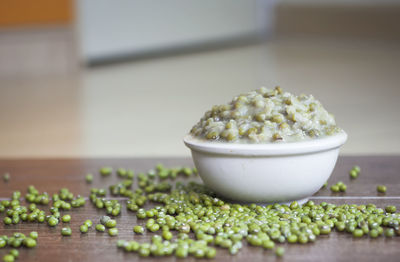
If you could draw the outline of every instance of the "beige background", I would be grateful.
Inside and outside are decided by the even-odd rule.
[[[349,140],[342,150],[342,154],[381,154],[400,153],[400,118],[399,113],[400,81],[400,46],[398,42],[312,37],[283,37],[272,39],[263,44],[257,44],[211,51],[90,68],[79,67],[75,56],[74,36],[69,28],[45,29],[23,33],[1,32],[0,41],[0,157],[149,156],[188,156],[189,152],[182,143],[182,138],[207,109],[216,104],[228,102],[236,94],[257,88],[262,85],[271,86],[279,84],[286,90],[295,93],[311,93],[321,101],[329,111],[334,113],[338,123],[349,133]]]

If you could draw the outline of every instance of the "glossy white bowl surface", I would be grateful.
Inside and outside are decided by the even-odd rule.
[[[344,144],[347,139],[347,135],[344,131],[333,136],[305,141],[284,143],[254,144],[241,144],[203,141],[188,134],[183,141],[191,150],[194,163],[205,185],[222,197],[239,202],[272,203],[276,202],[283,203],[294,201],[305,202],[307,198],[317,192],[328,179],[332,172],[337,160],[340,146]]]

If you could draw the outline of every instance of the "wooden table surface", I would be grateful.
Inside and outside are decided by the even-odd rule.
[[[118,237],[110,237],[105,233],[99,233],[92,229],[86,234],[79,234],[79,226],[85,219],[92,219],[96,224],[100,216],[104,214],[104,210],[97,211],[88,200],[85,207],[71,210],[72,220],[70,224],[73,232],[71,237],[63,237],[59,234],[63,223],[54,228],[49,228],[46,224],[30,223],[24,223],[6,226],[0,222],[0,235],[10,235],[14,232],[28,233],[34,230],[39,232],[38,246],[33,249],[20,248],[20,258],[16,261],[108,261],[141,260],[136,253],[126,253],[116,248],[116,241],[120,239],[141,241],[150,239],[152,233],[146,233],[142,236],[133,235],[132,228],[135,224],[143,224],[143,222],[137,222],[135,214],[125,209],[124,204],[121,213],[117,218],[119,233]],[[51,195],[63,187],[69,188],[73,193],[88,196],[91,187],[105,187],[118,181],[116,175],[105,178],[95,175],[94,181],[91,185],[85,184],[84,177],[87,173],[98,174],[98,169],[104,165],[129,168],[136,172],[146,171],[161,161],[165,166],[192,165],[191,160],[175,158],[163,159],[51,159],[33,160],[29,159],[13,160],[0,160],[0,175],[8,171],[11,175],[11,179],[7,184],[0,180],[0,199],[10,198],[12,191],[20,190],[24,196],[28,185],[34,185],[40,191],[46,191]],[[340,180],[348,185],[347,193],[332,194],[329,189],[322,189],[310,198],[317,203],[324,201],[337,204],[346,203],[358,204],[373,203],[381,207],[390,204],[400,208],[400,156],[362,156],[358,157],[340,157],[329,182],[331,184]],[[262,261],[266,260],[291,261],[400,261],[400,237],[372,239],[365,237],[358,239],[353,239],[349,234],[333,232],[327,236],[320,236],[315,243],[303,245],[295,244],[284,244],[286,251],[283,258],[276,258],[272,251],[265,251],[261,248],[250,247],[245,244],[242,250],[236,256],[231,256],[226,250],[218,249],[216,261]],[[354,164],[361,166],[362,172],[358,179],[351,181],[348,176],[348,172]],[[386,184],[388,189],[386,195],[378,195],[376,191],[376,184]],[[142,260],[167,261],[183,261],[172,257],[148,258]],[[0,252],[1,257],[8,252],[9,248],[2,248]],[[0,216],[1,221],[4,216],[4,211]],[[188,258],[187,261],[194,261],[194,258]]]

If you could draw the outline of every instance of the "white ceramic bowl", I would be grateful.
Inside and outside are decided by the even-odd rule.
[[[347,139],[347,135],[344,131],[333,136],[306,141],[283,143],[257,144],[240,144],[204,141],[187,134],[183,141],[191,150],[194,163],[205,185],[221,196],[239,202],[270,203],[276,202],[287,203],[295,200],[301,203],[320,189],[330,176],[337,160],[340,146],[344,144]]]

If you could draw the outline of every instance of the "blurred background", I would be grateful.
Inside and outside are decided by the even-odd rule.
[[[288,92],[312,94],[321,101],[327,110],[335,114],[337,122],[349,135],[349,140],[343,148],[342,154],[400,154],[400,2],[392,0],[237,0],[157,0],[153,1],[137,0],[0,0],[0,157],[10,157],[189,156],[189,150],[184,147],[181,139],[212,105],[225,103],[238,94],[264,86],[271,87],[278,84]]]

